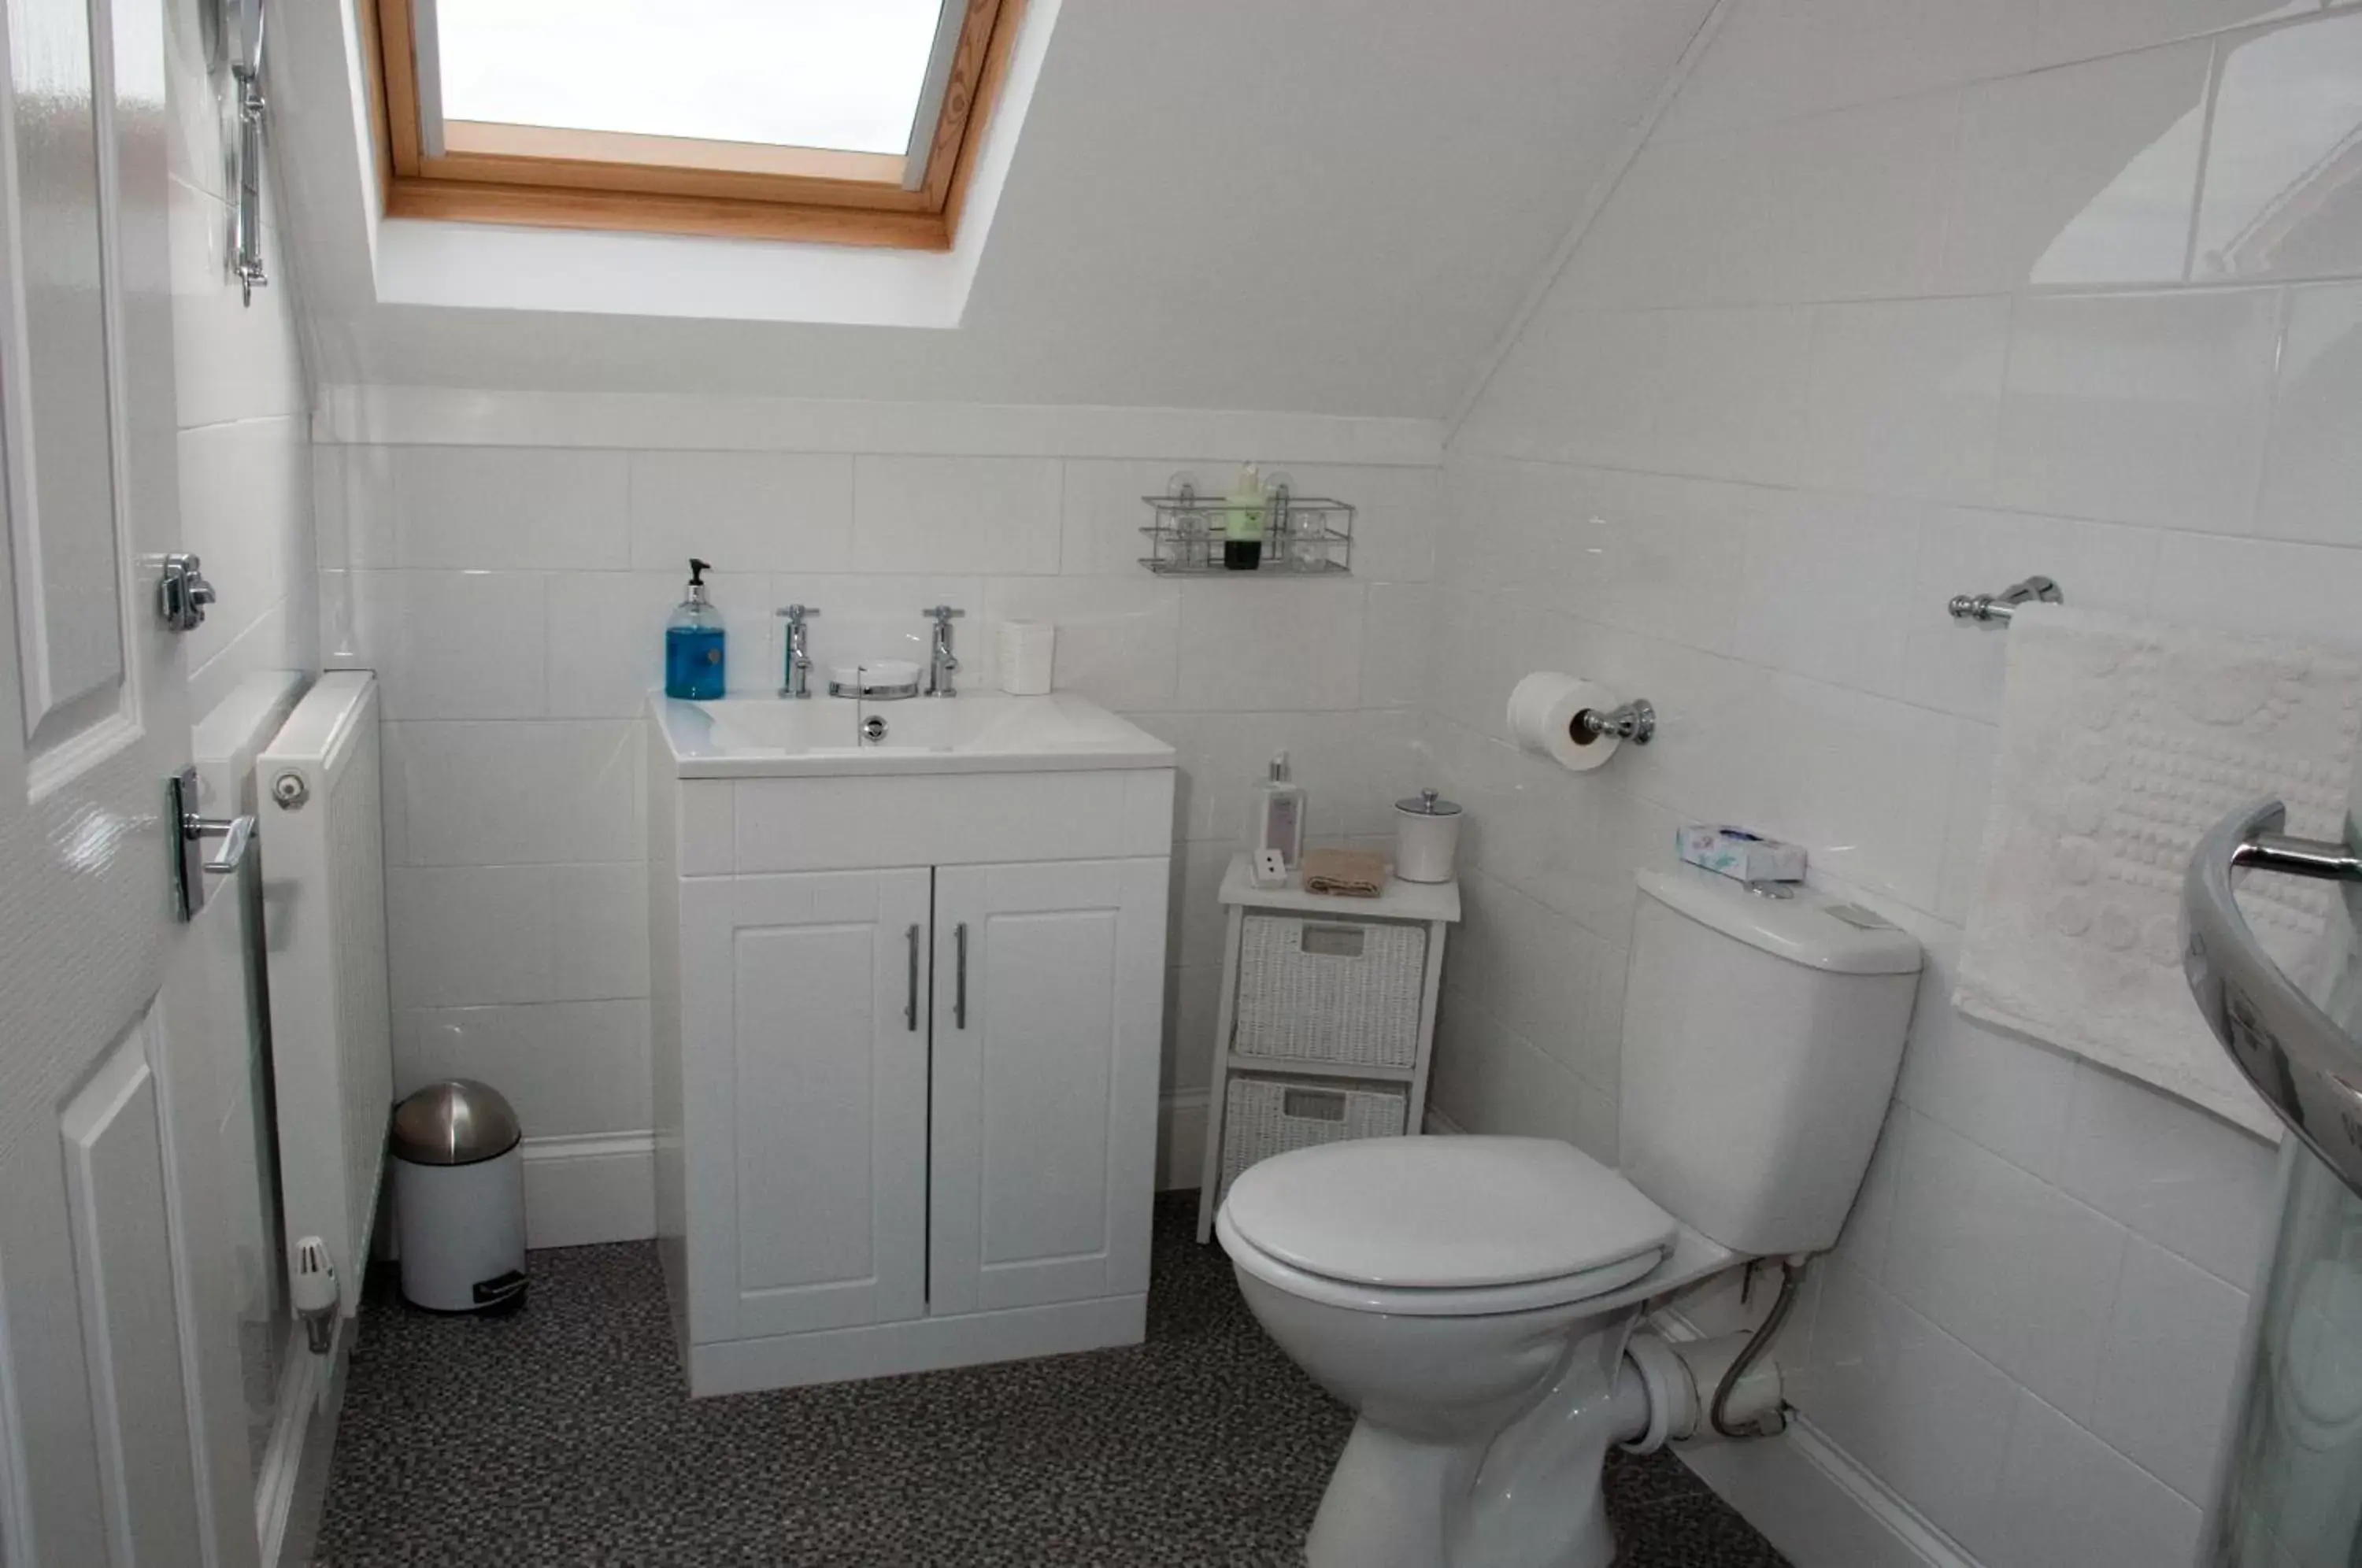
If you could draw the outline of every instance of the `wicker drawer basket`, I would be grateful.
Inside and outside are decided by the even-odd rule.
[[[1348,1140],[1403,1134],[1408,1092],[1403,1088],[1347,1082],[1233,1077],[1226,1085],[1220,1198],[1240,1173],[1265,1157],[1293,1149]]]
[[[1242,1055],[1310,1059],[1407,1069],[1417,1061],[1427,930],[1417,924],[1313,919],[1250,912],[1242,920],[1233,1049]]]

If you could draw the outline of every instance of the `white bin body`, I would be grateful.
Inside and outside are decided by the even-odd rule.
[[[520,1144],[495,1157],[463,1165],[427,1165],[394,1158],[395,1204],[403,1296],[414,1305],[437,1311],[475,1311],[498,1303],[479,1297],[477,1285],[524,1275],[526,1249]]]

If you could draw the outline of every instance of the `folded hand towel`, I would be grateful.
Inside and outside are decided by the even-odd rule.
[[[2287,801],[2292,834],[2338,837],[2362,712],[2362,660],[2328,647],[2154,625],[2073,608],[2022,606],[2009,631],[2007,681],[1980,876],[1958,972],[1955,1003],[1969,1015],[2052,1043],[2162,1088],[2268,1137],[2279,1125],[2216,1043],[2192,1004],[2180,969],[2180,897],[2184,872],[2198,838],[2232,809],[2267,794]],[[2322,885],[2265,876],[2244,882],[2239,901],[2266,948],[2301,984],[2317,959],[2330,894]]]
[[[1355,897],[1373,898],[1382,895],[1388,877],[1386,863],[1375,853],[1332,850],[1313,850],[1303,858],[1305,889],[1314,893]]]

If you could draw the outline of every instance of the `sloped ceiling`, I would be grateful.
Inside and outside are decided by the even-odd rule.
[[[289,222],[322,381],[393,385],[1211,408],[1438,417],[1450,414],[1710,8],[1705,0],[1065,0],[961,326],[949,331],[381,305],[330,230],[359,231],[361,193],[307,192]],[[281,83],[281,143],[347,106],[317,82]]]

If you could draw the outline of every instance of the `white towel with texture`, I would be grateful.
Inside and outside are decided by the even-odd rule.
[[[2254,1131],[2277,1138],[2279,1124],[2215,1043],[2191,1000],[2180,967],[2180,902],[2183,873],[2200,835],[2235,808],[2265,794],[2286,801],[2291,834],[2339,837],[2362,715],[2362,659],[2323,646],[2162,626],[2067,607],[2022,607],[2009,630],[2007,679],[1979,884],[1970,911],[1953,1000],[1968,1015],[2051,1043],[2145,1081]],[[2331,893],[2324,885],[2279,877],[2247,877],[2238,899],[2265,948],[2301,984],[2315,964]]]

